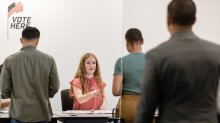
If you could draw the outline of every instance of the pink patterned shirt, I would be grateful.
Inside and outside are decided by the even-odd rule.
[[[75,97],[74,98],[73,110],[99,110],[101,105],[102,105],[104,96],[102,94],[101,96],[97,96],[92,98],[86,102],[81,104],[79,103]],[[92,91],[95,90],[100,90],[99,88],[97,79],[94,77],[92,78],[87,78],[86,77],[85,82],[87,85],[87,89],[86,91],[87,93]],[[82,90],[82,86],[79,78],[77,78],[75,79],[70,82],[72,88],[73,84],[74,85]],[[102,85],[103,89],[105,88],[106,84],[107,83],[102,82]],[[73,94],[75,93],[71,94],[71,95],[75,95]]]

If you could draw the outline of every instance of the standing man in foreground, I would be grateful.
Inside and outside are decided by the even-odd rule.
[[[2,84],[2,95],[1,93],[2,98],[11,98],[11,101],[9,115],[11,119],[11,123],[24,123],[22,122],[46,123],[51,120],[52,115],[53,115],[49,98],[52,98],[57,92],[59,88],[59,79],[56,65],[54,59],[50,56],[36,49],[36,47],[39,41],[40,33],[38,29],[34,27],[26,27],[22,32],[22,38],[20,39],[22,46],[20,51],[6,58],[3,66],[0,81]]]
[[[168,29],[171,34],[171,38],[167,41],[146,53],[144,81],[136,116],[135,123],[151,123],[154,116],[155,109],[158,105],[159,110],[158,123],[217,123],[217,110],[216,101],[217,91],[220,74],[220,46],[197,37],[192,31],[192,27],[196,19],[196,6],[192,0],[172,0],[168,6],[168,16],[167,21]]]

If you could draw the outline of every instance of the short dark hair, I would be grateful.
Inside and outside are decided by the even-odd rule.
[[[184,25],[193,25],[195,23],[196,17],[195,18],[196,12],[196,7],[194,2],[192,1],[194,0],[173,0],[169,3],[168,8],[168,16],[170,17],[173,24]]]
[[[35,27],[27,26],[22,32],[22,38],[29,39],[27,40],[35,39],[39,39],[40,35],[40,31]]]
[[[131,28],[128,30],[127,31],[125,35],[125,38],[129,43],[134,44],[134,43],[139,41],[143,42],[143,39],[142,34],[140,30],[136,28]]]

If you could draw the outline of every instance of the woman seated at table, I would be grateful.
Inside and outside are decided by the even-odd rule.
[[[106,101],[104,89],[106,85],[102,80],[101,78],[101,74],[99,64],[97,59],[95,55],[91,53],[86,53],[86,54],[82,56],[79,66],[74,78],[70,83],[71,84],[70,95],[74,97],[73,110],[101,110],[105,109],[106,105]]]

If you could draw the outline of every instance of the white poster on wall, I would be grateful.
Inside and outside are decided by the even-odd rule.
[[[2,40],[6,42],[17,42],[21,36],[21,33],[23,29],[27,26],[31,26],[36,25],[33,23],[36,23],[36,15],[35,17],[34,12],[31,6],[33,6],[32,5],[26,2],[14,1],[8,1],[2,5],[4,5],[5,6],[1,6],[3,11],[0,13],[4,13],[1,18],[3,27],[1,25],[3,34]]]

